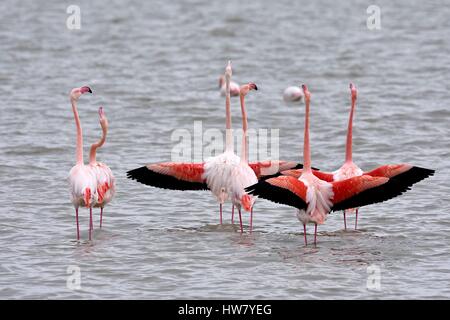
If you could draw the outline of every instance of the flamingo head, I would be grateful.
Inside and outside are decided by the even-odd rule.
[[[309,101],[310,99],[310,93],[306,85],[303,84],[301,87],[302,87],[305,99],[305,101]]]
[[[232,75],[231,61],[228,61],[227,67],[225,69],[225,80],[230,80]]]
[[[99,115],[99,120],[101,127],[105,129],[108,128],[108,120],[103,110],[103,107],[100,107],[98,111]]]
[[[70,94],[71,99],[75,100],[79,100],[78,99],[82,94],[87,93],[87,92],[92,93],[92,90],[87,86],[82,86],[84,87],[76,88],[72,89],[71,93]]]
[[[357,96],[357,91],[356,86],[352,83],[351,82],[349,86],[351,91],[352,100],[356,100]]]
[[[241,96],[245,96],[249,91],[254,90],[258,90],[258,89],[255,83],[247,83],[249,84],[242,85],[240,88],[240,94]]]

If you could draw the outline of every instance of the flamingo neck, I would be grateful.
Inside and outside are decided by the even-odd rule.
[[[102,147],[105,142],[107,133],[107,127],[103,126],[102,127],[102,135],[99,141],[98,142],[91,145],[90,154],[90,164],[95,164],[96,162],[96,154],[97,148],[98,148]]]
[[[248,163],[247,152],[248,154],[247,139],[247,131],[248,125],[247,116],[245,108],[245,97],[244,95],[240,95],[241,110],[242,116],[243,133],[242,140],[241,161],[241,162],[246,163]]]
[[[357,99],[352,98],[352,102],[351,109],[349,117],[348,126],[347,136],[346,145],[346,162],[352,162],[352,135],[353,123],[353,119],[355,107],[355,100]]]
[[[226,77],[226,151],[234,152],[233,151],[233,141],[231,125],[232,126],[231,120],[230,93],[230,81],[229,77]]]
[[[83,158],[83,143],[82,130],[80,121],[77,109],[76,101],[73,99],[71,99],[72,108],[74,115],[76,126],[77,133],[76,148],[76,160],[77,164],[82,164],[84,163]]]
[[[303,172],[311,172],[311,158],[310,151],[309,130],[309,110],[310,108],[309,103],[309,99],[306,99],[305,103],[306,107],[305,118],[304,139],[304,148],[303,152],[304,164]]]

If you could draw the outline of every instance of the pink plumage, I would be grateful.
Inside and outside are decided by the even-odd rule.
[[[78,210],[81,205],[89,208],[90,212],[89,235],[90,240],[93,227],[92,218],[92,207],[96,204],[98,200],[96,175],[91,166],[84,164],[83,155],[83,143],[82,130],[77,108],[77,102],[80,96],[88,92],[92,93],[91,89],[86,86],[73,89],[70,94],[70,99],[75,120],[77,133],[76,144],[76,165],[71,169],[68,177],[71,195],[71,200],[75,208],[76,213],[77,235],[78,241],[80,237],[79,227]]]

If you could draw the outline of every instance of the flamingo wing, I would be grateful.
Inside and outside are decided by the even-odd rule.
[[[181,163],[167,162],[163,163],[150,164],[127,172],[127,177],[141,183],[155,187],[174,190],[207,190],[209,189],[203,176],[204,170],[204,163]]]
[[[307,206],[306,201],[307,188],[304,183],[293,177],[287,176],[277,176],[279,177],[274,177],[264,180],[262,180],[255,184],[244,189],[250,194],[278,203],[295,207],[302,210],[305,210]]]
[[[278,160],[265,160],[267,161],[253,162],[248,164],[254,172],[258,179],[264,178],[265,179],[278,176],[283,172],[281,171],[303,169],[303,164],[292,161]],[[320,170],[315,168],[314,168],[316,170]]]
[[[386,177],[375,177],[368,175],[363,175],[339,181],[332,182],[334,197],[332,211],[337,211],[364,206],[389,200],[400,195],[409,189],[408,186],[400,183],[394,179],[390,179]]]
[[[381,166],[371,171],[365,173],[363,174],[374,176],[379,176],[391,178],[395,179],[397,183],[404,185],[409,187],[422,180],[435,174],[435,170],[428,169],[407,164],[395,164],[393,165],[387,165]]]

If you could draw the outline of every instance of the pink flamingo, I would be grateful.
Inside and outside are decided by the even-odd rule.
[[[229,86],[230,90],[230,96],[239,96],[240,92],[240,87],[238,83],[231,81]],[[223,75],[221,75],[219,79],[219,84],[220,92],[222,96],[226,96],[227,93],[225,76]]]
[[[245,97],[249,91],[258,89],[255,83],[249,83],[240,87],[240,99],[242,118],[243,131],[242,138],[242,145],[240,161],[238,166],[236,166],[233,176],[233,182],[231,185],[231,190],[233,207],[232,214],[232,222],[233,220],[235,206],[238,210],[240,219],[240,226],[242,231],[241,206],[246,211],[250,211],[250,230],[252,230],[253,214],[253,205],[255,201],[254,197],[251,196],[246,193],[245,188],[258,182],[258,179],[254,170],[249,166],[248,161],[247,131],[248,127],[247,113],[245,107]]]
[[[99,120],[102,130],[102,134],[101,138],[98,142],[91,145],[90,154],[90,161],[89,165],[91,166],[95,173],[97,182],[97,188],[98,200],[94,207],[100,207],[100,229],[102,225],[103,207],[111,201],[115,194],[115,179],[111,170],[106,164],[96,161],[96,152],[98,148],[102,147],[105,142],[109,126],[108,121],[102,107],[100,107],[98,113],[99,111]]]
[[[305,115],[304,148],[303,152],[304,160],[304,167],[299,178],[283,175],[260,181],[256,184],[245,189],[251,194],[258,196],[274,202],[292,206],[297,208],[297,217],[303,225],[305,246],[307,244],[306,231],[306,224],[311,222],[315,224],[314,241],[315,245],[317,240],[317,225],[324,223],[329,212],[368,205],[374,203],[385,201],[399,195],[409,189],[401,184],[397,184],[386,177],[376,177],[368,175],[359,176],[339,181],[329,182],[321,179],[314,175],[311,166],[309,134],[310,93],[305,85],[303,85],[306,109]]]
[[[230,87],[232,72],[231,64],[229,61],[225,70],[226,104],[226,144],[224,153],[217,156],[206,159],[204,163],[183,163],[167,162],[150,164],[127,172],[127,177],[135,180],[141,183],[155,187],[176,190],[210,190],[219,203],[220,224],[223,222],[222,215],[223,203],[229,199],[229,194],[230,188],[235,184],[234,172],[241,162],[240,158],[234,153],[231,122]],[[283,170],[302,167],[302,165],[291,161],[274,160],[270,161],[257,162],[248,164],[258,179],[267,175],[271,175]],[[242,224],[242,218],[240,214],[241,233],[243,231]],[[240,201],[246,202],[245,198]]]
[[[76,148],[76,165],[71,169],[68,177],[71,194],[71,200],[75,208],[76,213],[77,235],[77,240],[80,239],[78,212],[78,207],[83,206],[89,208],[90,212],[89,235],[89,240],[91,240],[91,233],[93,228],[92,215],[92,208],[96,203],[98,199],[97,190],[97,183],[95,174],[91,166],[84,164],[83,155],[83,143],[82,130],[77,108],[77,101],[81,95],[88,92],[92,93],[91,89],[86,86],[73,89],[70,94],[70,98],[75,120],[77,133]]]
[[[286,102],[291,102],[300,101],[303,97],[303,93],[301,88],[297,86],[291,86],[287,88],[286,88],[284,92],[283,93],[283,100]]]
[[[350,83],[351,101],[351,107],[349,117],[346,141],[346,149],[345,162],[338,170],[331,172],[313,171],[313,174],[326,181],[339,181],[358,176],[365,175],[377,176],[391,178],[395,178],[397,184],[401,184],[406,187],[410,187],[414,184],[434,174],[434,170],[414,166],[407,164],[394,164],[382,166],[368,172],[365,172],[356,165],[352,159],[352,138],[353,120],[357,97],[357,90],[353,83]],[[355,226],[355,230],[357,229],[358,213],[358,208],[344,210],[344,228],[347,229],[346,222],[346,214],[349,213],[356,212]],[[301,169],[297,170],[290,170],[283,172],[283,174],[298,177],[301,175]]]

